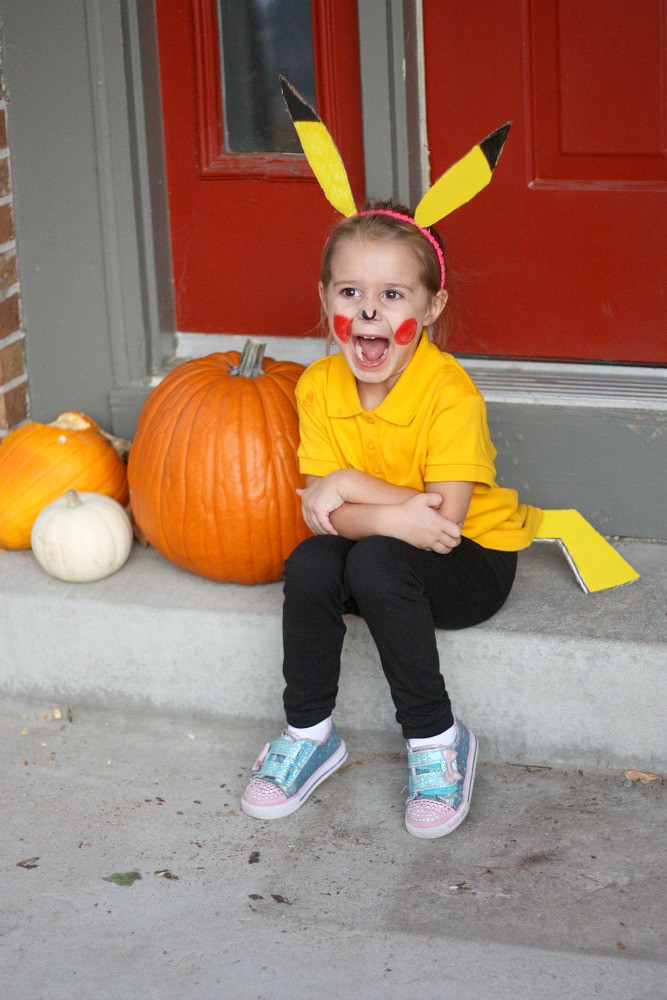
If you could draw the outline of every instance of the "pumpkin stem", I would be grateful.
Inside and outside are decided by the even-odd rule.
[[[132,443],[127,439],[122,438],[112,434],[98,427],[99,432],[111,445],[121,459],[126,460]]]
[[[66,496],[67,504],[68,508],[74,508],[82,505],[82,502],[77,493],[75,489],[71,489],[66,492]]]
[[[233,376],[241,376],[251,378],[258,377],[263,374],[263,369],[262,365],[264,354],[266,347],[266,343],[257,341],[247,340],[245,344],[239,361],[237,365],[230,367],[229,374]]]
[[[61,414],[53,421],[48,425],[63,429],[76,431],[87,430],[92,426],[96,426],[92,420],[79,412],[73,411],[68,411]]]

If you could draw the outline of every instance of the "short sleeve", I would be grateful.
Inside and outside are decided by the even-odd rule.
[[[451,402],[444,402],[435,408],[428,434],[424,478],[425,482],[458,481],[478,482],[491,486],[495,480],[495,461],[496,451],[490,439],[484,400],[477,392],[460,396]]]
[[[326,414],[324,393],[319,390],[308,369],[297,383],[296,394],[299,422],[300,441],[297,454],[301,473],[305,475],[325,476],[341,467],[328,428],[328,419]]]

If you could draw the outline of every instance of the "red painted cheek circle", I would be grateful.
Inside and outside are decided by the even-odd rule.
[[[411,343],[417,334],[417,321],[413,317],[404,321],[395,332],[394,339],[396,343],[403,346]]]
[[[346,343],[349,341],[351,329],[352,319],[342,315],[336,314],[333,318],[333,325],[335,334],[342,343]]]

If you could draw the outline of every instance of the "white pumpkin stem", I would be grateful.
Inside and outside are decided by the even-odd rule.
[[[66,492],[67,508],[74,508],[82,505],[83,503],[74,489],[71,489]]]
[[[245,344],[239,361],[237,365],[230,367],[229,373],[233,376],[241,376],[251,378],[260,377],[263,373],[263,368],[262,364],[265,350],[266,350],[266,343],[257,341],[247,340]]]

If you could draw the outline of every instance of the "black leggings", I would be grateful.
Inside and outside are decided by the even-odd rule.
[[[518,554],[487,549],[466,538],[448,556],[426,551],[394,538],[373,535],[357,542],[339,536],[317,535],[303,541],[285,563],[283,626],[285,692],[284,703],[288,724],[307,728],[327,718],[333,711],[338,690],[341,651],[346,630],[344,614],[362,615],[377,646],[404,738],[424,738],[442,733],[453,724],[452,710],[439,665],[435,628],[458,629],[475,625],[491,617],[505,603],[514,579]]]

